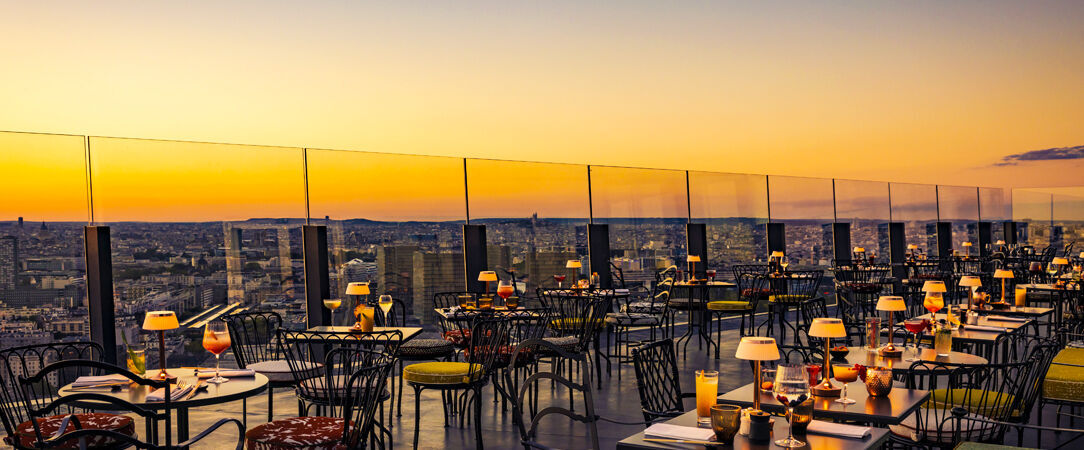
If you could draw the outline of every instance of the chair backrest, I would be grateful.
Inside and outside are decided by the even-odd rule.
[[[617,267],[612,261],[610,262],[611,280],[614,288],[626,289],[626,283],[624,278],[623,271],[620,267]]]
[[[443,292],[434,294],[434,307],[439,308],[447,308],[459,306],[461,298],[469,298],[476,303],[478,294],[474,293],[473,292]],[[438,324],[440,325],[442,336],[446,336],[451,332],[457,332],[462,333],[464,329],[469,329],[469,323],[457,320],[449,320],[438,315]]]
[[[937,430],[946,418],[950,418],[952,407],[965,407],[971,415],[999,421],[1011,421],[1014,414],[1021,410],[1029,389],[1033,388],[1039,362],[1036,357],[1021,361],[1002,364],[965,365],[926,361],[913,362],[905,378],[905,388],[927,390],[935,393],[928,404],[916,412],[916,435],[912,437],[918,442],[946,444],[946,435],[929,435],[930,430]],[[981,426],[964,417],[962,421],[963,427],[957,437],[963,441],[998,441],[1004,433],[1004,427]]]
[[[661,419],[676,417],[685,411],[682,399],[682,393],[672,338],[668,338],[648,344],[636,349],[632,353],[638,392],[645,421],[652,422]]]
[[[53,343],[14,347],[0,350],[0,418],[9,437],[15,437],[16,426],[29,420],[29,416],[24,406],[24,400],[21,396],[22,391],[18,382],[19,377],[29,377],[50,364],[64,360],[88,360],[101,361],[104,349],[98,344],[93,342],[73,342],[71,343]],[[73,368],[54,374],[52,381],[60,386],[69,383],[79,376],[84,374],[79,369]]]
[[[558,346],[542,339],[533,339],[520,343],[513,352],[512,358],[519,358],[520,352],[528,352],[532,354],[546,353],[566,362],[576,362],[589,370],[579,371],[583,376],[580,380],[573,381],[555,372],[536,371],[525,378],[521,383],[513,379],[512,371],[506,371],[506,385],[512,387],[513,401],[513,419],[521,437],[521,444],[526,448],[549,449],[537,441],[540,422],[548,416],[556,414],[563,415],[576,422],[584,423],[587,427],[587,445],[592,449],[600,449],[597,426],[598,417],[595,413],[594,404],[590,382],[592,376],[586,355],[582,353],[570,353]],[[570,398],[582,397],[583,414],[581,414],[563,406],[557,406],[557,402],[542,408],[528,408],[528,398],[539,384],[552,382],[567,389]],[[529,420],[524,415],[529,409],[531,416]]]
[[[771,269],[769,265],[765,264],[740,264],[738,265],[733,265],[732,270],[735,280],[738,280],[742,274],[763,275],[767,275]]]
[[[781,280],[786,287],[786,295],[797,296],[792,298],[812,299],[817,296],[818,288],[823,278],[824,270],[804,270],[802,271],[789,271],[790,276],[783,277]],[[771,278],[768,283],[771,284]]]
[[[576,352],[582,352],[586,350],[589,344],[603,328],[605,315],[612,309],[612,298],[560,293],[554,293],[552,291],[543,297],[546,308],[550,310],[553,316],[550,327],[555,336],[573,336],[577,338]]]
[[[472,321],[470,336],[470,345],[463,351],[465,362],[469,363],[473,371],[476,366],[483,371],[481,376],[471,380],[476,383],[484,382],[498,366],[499,358],[507,358],[509,341],[510,320],[492,315],[480,315]]]
[[[338,376],[338,385],[342,384],[342,379],[352,373],[352,364],[342,368],[327,367],[334,364],[342,365],[341,361],[329,361],[329,357],[336,356],[340,357],[352,355],[339,349],[356,350],[384,354],[392,357],[397,354],[403,336],[402,332],[396,330],[366,333],[347,334],[324,332],[303,332],[279,330],[278,337],[280,344],[282,357],[286,360],[297,386],[297,393],[301,398],[325,400],[329,398],[328,385],[331,376]]]
[[[336,348],[328,356],[329,362],[346,364],[348,369],[340,371],[339,377],[345,376],[344,388],[345,397],[342,402],[343,434],[342,443],[346,448],[359,449],[365,448],[367,439],[374,433],[376,411],[379,407],[381,398],[384,393],[394,360],[390,355],[358,349]],[[338,379],[331,376],[329,371],[329,381]],[[332,405],[341,404],[333,399]]]
[[[116,431],[103,429],[82,429],[68,416],[62,424],[60,430],[72,429],[56,438],[54,434],[45,435],[40,425],[42,419],[75,410],[80,402],[99,402],[104,404],[100,410],[133,413],[148,421],[164,421],[166,431],[171,429],[170,409],[172,401],[169,381],[141,377],[120,367],[94,360],[70,359],[49,364],[30,376],[18,375],[18,387],[35,434],[35,445],[42,447],[71,447],[84,438],[87,442],[108,441],[113,447],[134,446],[140,448],[154,448],[154,446],[131,436]],[[74,374],[85,375],[121,375],[127,378],[134,384],[152,389],[163,389],[164,395],[161,412],[143,407],[110,395],[92,391],[71,393],[60,395],[59,390],[65,385],[75,381]],[[169,433],[165,433],[165,447],[170,447],[172,441]]]
[[[234,354],[239,368],[243,369],[249,364],[279,359],[278,351],[279,347],[276,341],[278,331],[282,328],[283,319],[278,313],[271,311],[253,311],[226,315],[223,319],[227,325],[231,340],[231,350]]]

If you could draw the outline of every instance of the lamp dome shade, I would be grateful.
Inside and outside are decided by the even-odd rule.
[[[780,251],[773,251],[772,253],[771,251],[770,257],[775,258],[785,257],[784,256],[784,252]]]
[[[348,284],[346,292],[347,295],[366,295],[370,294],[369,283],[367,282],[353,282]]]
[[[578,260],[568,260],[566,263],[566,268],[574,269],[582,268],[582,262]]]
[[[478,281],[489,282],[494,282],[499,280],[495,271],[481,271],[478,277]]]
[[[907,247],[907,249],[912,250],[917,250],[918,248],[919,247],[915,244],[908,244]]]
[[[739,359],[748,360],[757,360],[761,361],[776,360],[780,358],[778,347],[774,338],[766,337],[757,337],[743,337],[739,343],[736,350],[735,357]]]
[[[863,247],[854,247],[853,250],[854,253],[863,253],[867,250]]]
[[[1003,240],[997,240],[995,243],[995,245],[1004,245],[1007,243]]]
[[[143,330],[154,331],[170,330],[179,328],[179,324],[176,316],[173,311],[150,311],[146,313],[143,325]]]
[[[976,276],[964,276],[960,278],[959,286],[966,287],[982,287],[981,279]]]
[[[810,336],[828,338],[839,338],[848,336],[842,320],[838,318],[815,318],[811,324],[808,332]]]
[[[688,255],[687,258],[687,262],[701,262],[701,260],[700,256],[696,255]]]
[[[963,241],[961,245],[965,247],[971,247],[972,245],[972,243],[968,241]]]
[[[1068,265],[1069,263],[1068,259],[1064,257],[1055,257],[1051,262],[1052,264],[1057,265]]]
[[[902,296],[880,296],[876,305],[876,309],[880,311],[906,311],[906,304]]]
[[[997,269],[994,274],[994,278],[1005,279],[1010,279],[1014,278],[1013,272],[1011,270],[1001,269]]]
[[[948,292],[944,283],[945,282],[933,280],[929,280],[924,283],[922,290],[925,292],[934,292],[941,293]]]

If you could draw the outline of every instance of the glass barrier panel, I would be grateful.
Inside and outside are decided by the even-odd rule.
[[[924,254],[933,257],[937,257],[936,224],[938,218],[936,185],[898,183],[890,183],[891,213],[892,221],[904,223],[905,231],[905,241],[907,245],[916,245],[920,254]]]
[[[288,329],[302,329],[306,324],[301,233],[306,214],[302,149],[116,138],[90,138],[95,221],[111,227],[113,271],[118,331],[129,343],[153,336],[140,333],[146,311],[167,310],[176,312],[182,328],[166,333],[170,366],[207,366],[214,357],[201,346],[203,326],[227,313],[245,310],[267,310],[279,313]],[[157,367],[156,352],[148,352],[148,367]]]
[[[458,158],[387,154],[348,151],[307,149],[307,162],[310,211],[314,224],[328,224],[332,297],[344,300],[333,318],[339,324],[353,323],[351,311],[357,301],[375,302],[379,295],[386,294],[403,303],[410,321],[418,320],[426,324],[434,323],[433,294],[465,290],[462,227],[466,217],[463,160]],[[370,294],[367,299],[345,295],[349,282],[370,282]]]
[[[682,171],[590,166],[593,223],[610,225],[611,262],[621,270],[627,284],[649,283],[655,279],[655,272],[673,265],[683,269],[686,265],[686,229],[689,207],[687,195],[686,172]]]
[[[786,234],[786,254],[792,268],[826,268],[831,265],[833,257],[833,239],[832,224],[835,220],[832,183],[832,179],[776,176],[768,176],[771,221],[784,223]]]
[[[68,340],[85,340],[89,338],[89,317],[87,313],[83,228],[88,222],[87,183],[84,138],[80,136],[0,132],[0,190],[6,194],[0,202],[0,312],[4,316],[2,336],[6,347],[47,343]]]
[[[979,214],[978,193],[976,187],[944,186],[938,185],[938,205],[939,221],[952,223],[952,249],[962,255],[966,254],[970,251],[974,255],[978,255],[978,226]],[[964,242],[969,242],[973,245],[969,248],[963,245]]]
[[[1021,189],[1012,189],[1012,204],[1013,220],[1017,222],[1017,242],[1022,245],[1031,245],[1041,250],[1049,245],[1051,236],[1052,208],[1052,195],[1048,193],[1032,191]]]
[[[1053,194],[1053,207],[1051,231],[1051,244],[1062,250],[1059,255],[1071,257],[1078,257],[1084,250],[1084,198],[1075,196],[1060,194]]]
[[[490,270],[496,270],[501,280],[515,278],[516,292],[533,294],[539,287],[556,287],[554,276],[567,274],[566,264],[569,259],[581,260],[587,268],[587,226],[590,214],[588,196],[588,171],[586,166],[579,165],[521,162],[468,159],[466,163],[469,208],[472,224],[486,225],[487,259]]]
[[[707,230],[707,267],[722,271],[731,265],[764,262],[766,258],[766,225],[768,218],[767,180],[765,175],[756,175],[689,171],[689,182],[690,210],[693,223],[705,223]],[[725,277],[730,278],[731,274],[726,273]]]
[[[1003,222],[1012,220],[1010,194],[1009,189],[997,188],[991,188],[979,187],[979,202],[980,220],[988,222],[991,222],[991,235],[992,242],[996,242],[1000,240],[1005,240]]]
[[[890,219],[889,186],[887,182],[860,181],[836,179],[835,184],[836,220],[840,222],[850,222],[851,247],[863,247],[873,256],[882,261],[888,261],[890,251],[888,225]]]

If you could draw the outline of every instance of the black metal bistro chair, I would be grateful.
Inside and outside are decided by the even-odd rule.
[[[548,449],[552,448],[539,442],[539,426],[545,417],[556,414],[563,415],[576,422],[585,424],[587,428],[586,445],[592,449],[600,449],[597,425],[599,418],[595,413],[593,396],[591,390],[591,376],[589,372],[578,378],[566,378],[558,371],[543,372],[536,369],[523,380],[515,379],[507,372],[506,385],[512,387],[514,395],[513,408],[513,421],[520,435],[521,443],[525,449]],[[570,398],[579,397],[584,407],[582,414],[554,404],[542,408],[530,407],[529,398],[536,391],[539,384],[548,381],[566,389]],[[587,366],[586,354],[581,353],[573,354],[550,342],[540,339],[531,339],[518,344],[511,356],[512,361],[520,358],[522,353],[531,354],[546,353],[563,360],[578,360],[578,365]],[[530,417],[524,417],[529,413]]]
[[[654,422],[675,417],[685,412],[684,399],[695,398],[695,393],[682,393],[673,341],[669,338],[643,346],[633,351],[633,358],[637,384],[637,389],[645,422]]]
[[[268,377],[268,405],[267,412],[268,422],[273,421],[274,407],[274,390],[278,388],[293,387],[295,381],[288,364],[279,352],[280,348],[276,339],[278,331],[282,328],[283,320],[278,313],[271,311],[251,311],[226,315],[223,319],[227,325],[231,340],[231,348],[239,368],[252,370]],[[242,400],[242,421],[247,426],[247,398]]]

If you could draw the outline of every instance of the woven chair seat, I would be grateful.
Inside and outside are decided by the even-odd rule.
[[[721,312],[732,311],[747,311],[751,309],[753,305],[749,302],[739,301],[713,301],[707,303],[707,309],[711,311]]]
[[[896,436],[911,441],[924,441],[942,443],[954,443],[956,420],[947,420],[940,431],[939,424],[924,422],[922,429],[918,430],[916,425],[917,421],[916,416],[921,414],[925,417],[935,417],[921,408],[897,425],[889,425],[889,431]],[[983,417],[972,414],[968,414],[965,418],[963,423],[970,438],[984,440],[993,439],[996,429],[992,424],[979,422],[968,422],[966,418],[978,419]],[[943,414],[938,414],[937,417],[952,417],[947,411]]]
[[[626,311],[630,313],[659,314],[661,314],[664,310],[666,306],[660,303],[655,303],[644,301],[640,302],[632,302],[626,305]]]
[[[297,417],[277,420],[254,427],[246,432],[246,448],[250,450],[278,450],[282,449],[329,450],[346,449],[341,444],[345,421],[341,418],[310,416],[308,417]]]
[[[658,316],[650,314],[634,313],[608,313],[605,318],[605,322],[610,324],[622,326],[638,326],[657,325],[661,322]]]
[[[130,417],[122,415],[103,413],[80,413],[75,415],[83,429],[108,430],[135,437],[135,421]],[[21,446],[33,448],[37,439],[33,424],[29,421],[24,421],[15,429]],[[38,419],[38,425],[46,439],[51,438],[60,428],[62,422],[67,414]],[[115,439],[105,436],[93,436],[88,443],[88,448],[95,449],[116,448],[118,444]],[[79,442],[77,438],[53,448],[64,449],[74,449],[79,448]],[[12,445],[9,438],[4,438],[7,444]],[[74,429],[70,424],[69,432]]]
[[[403,359],[431,359],[448,356],[455,353],[455,347],[453,343],[443,339],[414,339],[402,345],[399,349],[399,357]]]
[[[1043,398],[1084,403],[1084,366],[1084,348],[1067,348],[1060,351],[1055,357],[1043,381]]]

